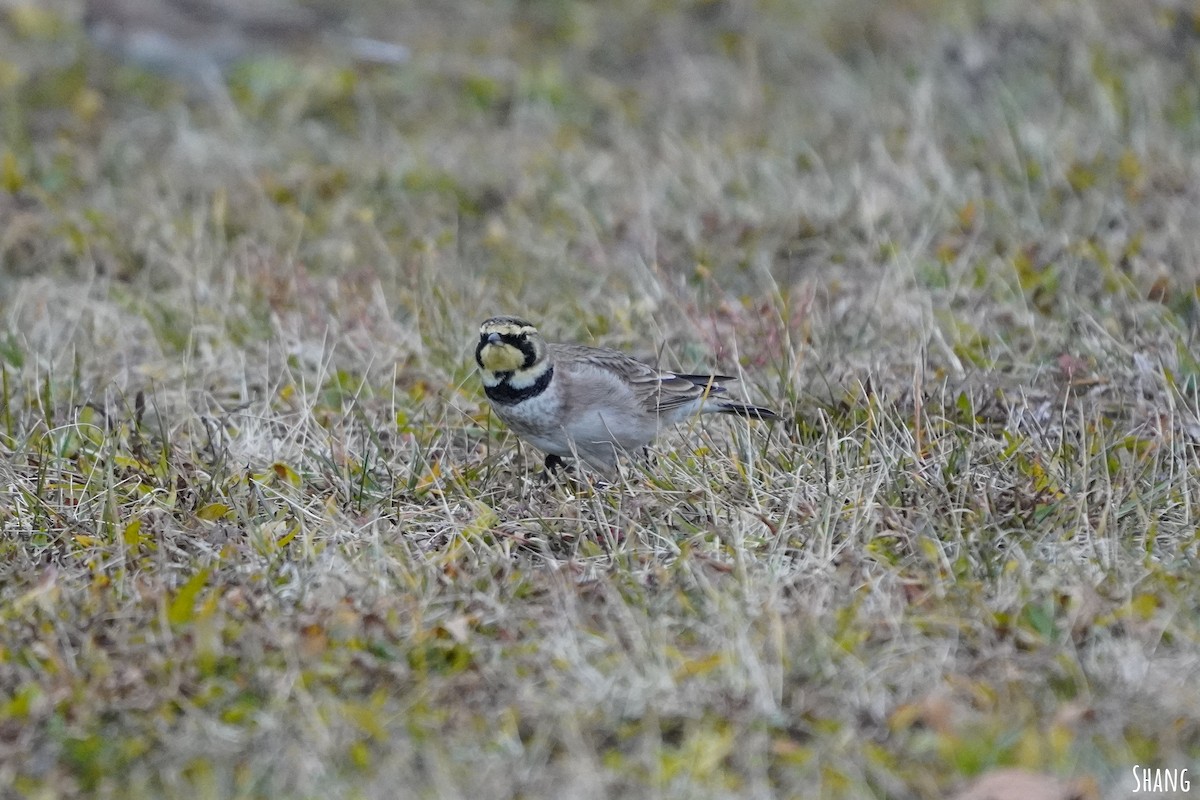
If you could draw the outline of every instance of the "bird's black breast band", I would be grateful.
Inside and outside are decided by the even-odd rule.
[[[506,405],[512,405],[536,396],[542,393],[548,386],[553,374],[553,367],[549,367],[531,386],[518,389],[512,387],[509,382],[512,376],[511,372],[501,373],[501,382],[495,386],[485,386],[485,394],[493,402]]]

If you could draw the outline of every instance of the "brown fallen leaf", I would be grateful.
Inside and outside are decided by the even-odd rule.
[[[951,800],[1099,800],[1098,788],[1094,780],[1090,778],[1067,781],[1048,775],[1012,768],[1004,768],[990,771],[981,776],[958,793]]]

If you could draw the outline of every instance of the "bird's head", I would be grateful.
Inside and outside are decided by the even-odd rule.
[[[532,324],[520,318],[505,316],[489,318],[480,326],[480,337],[476,350],[476,360],[481,369],[488,373],[520,373],[534,370],[544,364],[547,354],[546,343]]]

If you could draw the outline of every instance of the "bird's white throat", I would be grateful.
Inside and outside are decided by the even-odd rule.
[[[525,369],[514,371],[508,382],[511,387],[516,390],[526,389],[534,385],[551,368],[551,363],[549,359],[544,359]]]

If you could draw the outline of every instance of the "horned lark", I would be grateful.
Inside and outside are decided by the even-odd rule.
[[[659,370],[618,351],[578,345],[547,343],[532,324],[518,317],[500,316],[483,321],[475,354],[487,397],[498,416],[522,439],[546,453],[545,463],[548,472],[561,465],[564,458],[577,456],[593,468],[609,474],[616,469],[618,452],[636,450],[652,442],[662,426],[677,423],[697,413],[726,413],[765,421],[779,418],[772,410],[720,397],[726,390],[722,383],[735,378],[720,375],[683,374]]]

